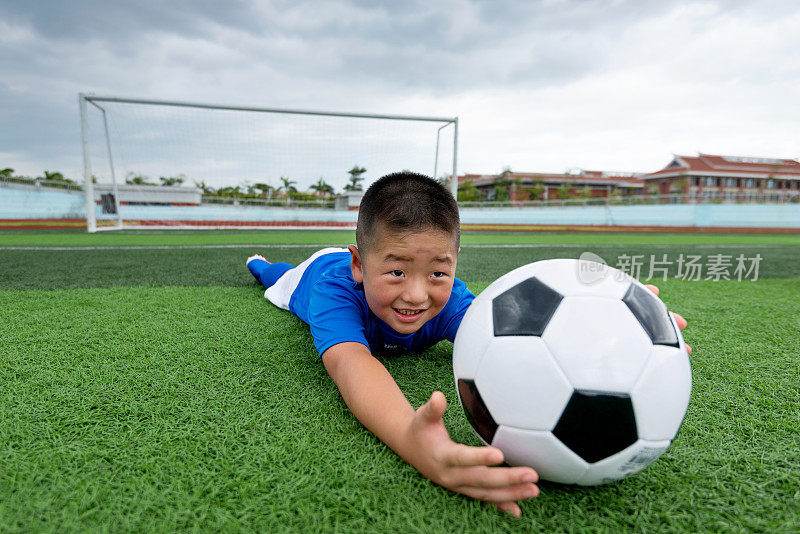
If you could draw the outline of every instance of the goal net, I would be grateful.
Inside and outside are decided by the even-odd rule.
[[[260,227],[296,223],[305,227],[355,219],[341,210],[357,208],[358,194],[385,173],[407,170],[435,176],[454,190],[457,167],[458,118],[451,118],[296,110],[80,95],[80,105],[88,231],[131,228],[191,228]]]

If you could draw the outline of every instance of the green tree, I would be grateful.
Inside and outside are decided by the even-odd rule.
[[[297,182],[289,178],[281,176],[280,178],[282,185],[278,187],[278,191],[284,190],[287,194],[290,192],[296,192],[297,190],[295,186]]]
[[[254,189],[258,191],[258,195],[262,197],[271,198],[273,192],[275,188],[268,184],[259,182],[253,185]]]
[[[13,176],[14,170],[15,169],[9,168],[5,168],[1,170],[0,171],[0,177],[5,178],[9,178]]]
[[[282,184],[277,190],[279,193],[282,189],[285,192],[286,204],[289,205],[292,194],[293,193],[297,192],[295,185],[297,182],[287,177],[280,177]]]
[[[55,171],[51,172],[51,171],[44,170],[43,172],[44,176],[42,178],[47,181],[51,181],[69,183],[74,183],[73,180],[68,179],[64,177],[64,176],[61,172]]]
[[[457,196],[457,201],[475,201],[479,200],[479,192],[473,181],[468,179],[463,181],[458,187]]]
[[[126,176],[125,184],[134,185],[157,185],[149,181],[149,177],[139,173],[129,172]]]
[[[186,176],[184,174],[180,174],[173,177],[159,177],[162,186],[171,186],[180,185],[186,180]]]
[[[321,176],[318,181],[310,186],[311,189],[325,196],[329,196],[335,193],[334,187],[328,184]]]
[[[238,197],[243,195],[243,193],[240,186],[228,186],[217,189],[216,194],[220,196],[234,197]]]
[[[571,191],[572,185],[568,182],[563,182],[556,192],[557,196],[561,199],[568,199],[572,197]]]
[[[529,192],[529,200],[541,200],[544,194],[545,190],[545,184],[540,180],[536,180],[533,185]]]
[[[493,182],[494,196],[494,201],[509,201],[509,189],[513,187],[513,184],[511,178],[512,172],[511,167],[505,166],[499,175],[496,176]]]
[[[361,191],[364,189],[360,183],[364,179],[361,175],[365,173],[367,169],[366,168],[355,165],[352,169],[347,172],[350,174],[349,183],[343,187],[345,191]]]
[[[494,201],[505,201],[509,200],[509,188],[511,184],[511,181],[501,175],[501,177],[495,179],[493,183],[494,197]]]
[[[209,186],[203,181],[194,181],[195,186],[201,189],[203,195],[212,195],[215,193],[215,189]]]

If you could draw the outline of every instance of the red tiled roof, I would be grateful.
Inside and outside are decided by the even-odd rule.
[[[800,178],[800,162],[790,159],[750,158],[703,154],[696,156],[688,156],[676,155],[671,163],[678,163],[678,166],[668,166],[658,171],[644,175],[642,179],[646,180],[659,177],[683,174],[690,175],[726,175],[764,177],[771,176],[775,177]]]

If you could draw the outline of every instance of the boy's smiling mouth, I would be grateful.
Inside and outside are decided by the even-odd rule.
[[[402,322],[410,323],[415,321],[427,310],[423,309],[408,309],[392,308],[395,313],[396,317]]]

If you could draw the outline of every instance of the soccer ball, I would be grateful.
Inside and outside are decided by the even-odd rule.
[[[532,466],[543,479],[561,483],[591,485],[615,481],[642,470],[665,451],[677,433],[687,409],[691,387],[690,365],[680,330],[662,301],[638,281],[618,270],[599,263],[580,260],[558,259],[535,262],[511,271],[487,287],[469,307],[456,336],[453,357],[454,373],[460,402],[473,429],[484,443],[502,449],[507,464]]]

